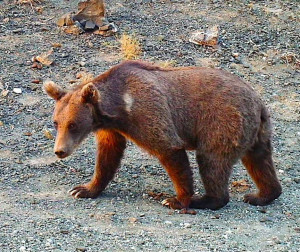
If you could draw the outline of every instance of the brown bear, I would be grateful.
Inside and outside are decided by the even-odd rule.
[[[228,181],[234,164],[241,159],[258,188],[258,193],[245,195],[244,201],[254,205],[265,205],[278,198],[282,191],[272,162],[271,145],[271,130],[269,114],[265,106],[252,87],[235,76],[223,70],[197,67],[163,68],[139,61],[125,61],[97,77],[92,82],[80,85],[68,92],[52,82],[45,83],[44,88],[48,95],[56,100],[56,104],[53,119],[57,134],[54,151],[59,158],[64,158],[70,155],[85,137],[92,131],[95,135],[98,147],[94,175],[90,182],[73,188],[69,193],[76,198],[95,198],[102,192],[113,178],[119,166],[128,139],[157,157],[168,173],[175,187],[176,197],[164,200],[162,204],[175,209],[193,208],[204,209],[218,209],[226,205],[229,200]],[[193,178],[186,150],[195,150],[200,173],[205,189],[205,194],[201,197],[194,197]]]

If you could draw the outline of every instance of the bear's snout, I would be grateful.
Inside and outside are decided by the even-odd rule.
[[[66,152],[62,150],[58,150],[60,151],[55,151],[55,155],[56,154],[58,158],[64,158],[68,156],[67,152]]]

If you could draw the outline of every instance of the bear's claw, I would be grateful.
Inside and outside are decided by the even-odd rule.
[[[91,190],[88,186],[84,185],[79,185],[81,186],[77,186],[68,191],[69,194],[75,198],[96,198],[99,194],[98,192]]]
[[[164,206],[169,207],[173,209],[182,209],[184,208],[180,202],[174,197],[172,198],[168,198],[162,201],[161,204]]]

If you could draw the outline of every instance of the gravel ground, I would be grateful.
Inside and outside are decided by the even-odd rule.
[[[299,0],[249,1],[245,0],[225,1],[218,0],[194,1],[125,1],[107,0],[108,19],[119,26],[120,32],[115,36],[107,38],[90,34],[75,36],[62,33],[55,24],[58,17],[67,12],[76,10],[78,1],[47,0],[35,6],[17,5],[11,1],[5,0],[0,2],[0,251],[300,251],[300,171],[299,167],[300,151],[300,94],[299,53],[300,15]],[[97,75],[121,61],[118,38],[123,33],[134,34],[142,46],[142,59],[157,62],[165,61],[172,62],[175,66],[206,65],[223,68],[240,76],[251,83],[267,103],[272,115],[274,131],[273,141],[275,162],[279,177],[283,185],[283,195],[268,207],[254,207],[241,201],[246,191],[256,189],[241,164],[236,165],[230,183],[238,181],[249,181],[250,186],[231,186],[231,202],[219,211],[199,210],[196,215],[183,215],[161,206],[159,200],[154,199],[157,193],[173,194],[172,183],[157,161],[130,143],[121,167],[115,179],[101,196],[95,200],[83,199],[75,200],[66,193],[75,185],[89,180],[93,172],[95,147],[92,136],[68,159],[59,161],[54,157],[53,148],[54,140],[48,139],[44,133],[46,129],[54,134],[51,118],[54,103],[42,92],[41,83],[31,83],[37,79],[44,80],[48,78],[67,86],[74,80],[77,72],[84,71]],[[216,24],[220,27],[219,48],[201,47],[187,41],[193,31],[211,26]],[[54,65],[40,69],[32,69],[31,58],[51,49],[53,43],[61,43],[61,48],[54,48]],[[197,193],[203,193],[193,153],[190,153],[191,164],[195,172]],[[13,88],[21,88],[22,94],[14,93]]]

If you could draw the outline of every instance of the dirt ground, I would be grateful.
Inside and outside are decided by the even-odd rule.
[[[13,1],[1,0],[0,5],[0,251],[300,251],[300,144],[300,61],[300,6],[297,0],[252,1],[242,0],[229,1],[209,0],[139,1],[115,0],[107,1],[107,12],[109,21],[113,22],[121,29],[115,36],[107,37],[92,34],[70,35],[61,32],[54,22],[64,13],[76,10],[78,1],[45,0],[32,6],[17,4]],[[224,68],[251,83],[267,103],[272,115],[274,132],[273,137],[274,159],[283,190],[282,196],[268,207],[256,207],[242,202],[243,194],[256,188],[240,163],[236,165],[230,181],[231,200],[227,206],[217,211],[197,210],[197,215],[184,215],[161,206],[160,202],[165,196],[154,198],[160,193],[174,194],[170,180],[158,162],[130,142],[120,169],[115,179],[101,196],[95,200],[83,199],[74,199],[66,192],[75,185],[88,181],[93,173],[95,146],[92,136],[67,160],[56,160],[53,151],[54,141],[49,133],[55,135],[51,120],[54,102],[44,94],[41,87],[44,80],[49,79],[66,86],[77,84],[76,73],[83,71],[98,75],[121,61],[119,38],[121,34],[130,34],[135,36],[141,44],[142,52],[141,59],[156,62],[166,62],[175,66],[201,65]],[[220,29],[219,48],[212,48],[193,44],[188,41],[191,32],[217,24]],[[32,58],[53,48],[54,63],[41,69],[32,68]],[[193,153],[189,153],[196,183],[196,191],[201,194],[204,190],[199,178],[198,170]],[[54,42],[62,47],[53,47]]]

